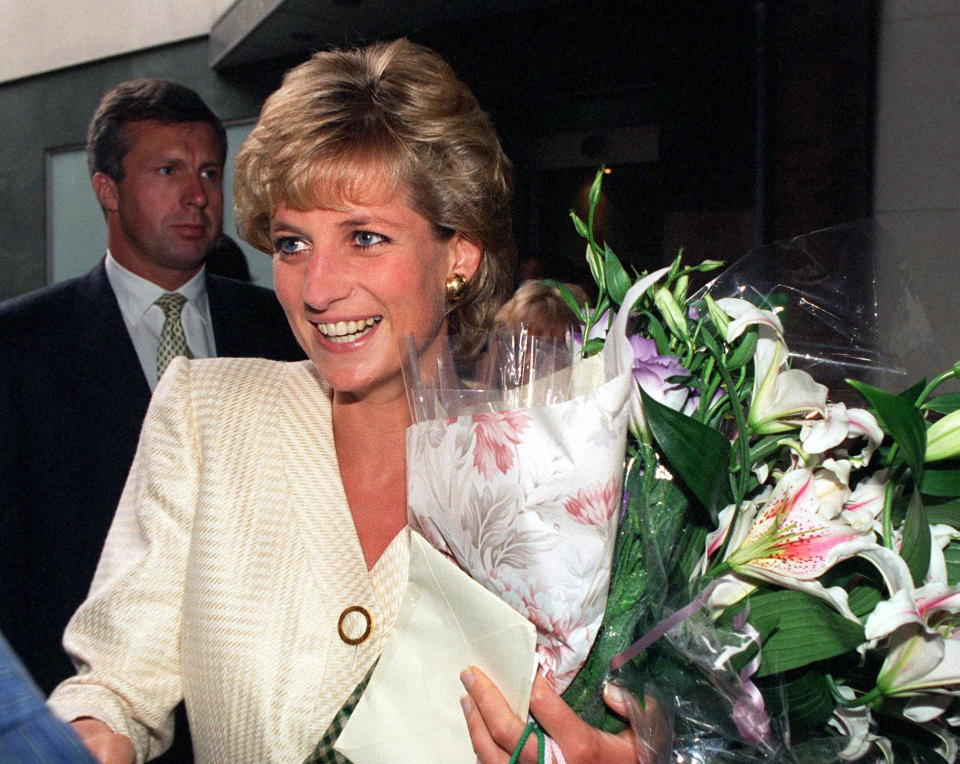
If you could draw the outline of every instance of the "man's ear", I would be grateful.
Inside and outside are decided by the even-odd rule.
[[[118,195],[117,182],[103,172],[95,172],[91,179],[92,187],[100,205],[105,212],[110,211],[117,211],[118,207]]]
[[[449,275],[456,273],[462,274],[467,281],[471,280],[479,268],[483,253],[483,248],[475,242],[466,238],[462,234],[456,233],[452,241],[453,251],[453,259]]]

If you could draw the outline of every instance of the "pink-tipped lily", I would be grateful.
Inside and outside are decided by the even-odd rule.
[[[744,506],[732,534],[726,557],[722,564],[733,570],[723,578],[710,603],[713,608],[724,607],[748,593],[751,580],[765,581],[787,588],[801,590],[825,600],[850,619],[857,620],[848,606],[845,592],[838,587],[826,588],[815,579],[838,562],[877,547],[871,532],[863,532],[844,523],[829,519],[821,512],[813,471],[806,469],[794,469],[784,475],[763,505],[749,504]],[[729,508],[720,514],[727,527],[708,537],[707,555],[718,549],[735,513]]]
[[[821,514],[813,473],[805,468],[786,473],[755,518],[743,543],[730,551],[725,562],[736,571],[782,585],[798,580],[807,581],[814,580],[840,560],[850,557],[874,544],[873,539],[846,524],[830,521]]]
[[[753,433],[768,434],[788,431],[797,428],[814,415],[825,416],[827,388],[817,382],[806,372],[795,369],[785,369],[789,356],[787,347],[783,339],[783,330],[779,319],[773,311],[759,309],[748,301],[736,298],[724,298],[717,301],[717,305],[735,320],[728,324],[726,339],[730,343],[752,325],[759,326],[758,340],[754,356],[755,376],[748,421]]]

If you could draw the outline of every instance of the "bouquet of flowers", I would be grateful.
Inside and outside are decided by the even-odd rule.
[[[960,376],[960,363],[934,379],[893,392],[836,373],[875,377],[883,368],[868,335],[856,335],[860,321],[847,322],[797,286],[753,284],[741,274],[721,276],[710,288],[690,296],[689,277],[719,267],[711,261],[687,269],[680,260],[635,284],[609,246],[594,239],[592,220],[603,174],[597,173],[587,222],[572,215],[600,293],[596,305],[582,308],[571,298],[567,302],[583,323],[580,352],[588,358],[624,331],[635,354],[623,502],[604,619],[588,660],[564,696],[589,722],[613,728],[617,723],[599,701],[599,687],[610,676],[639,695],[652,694],[673,717],[673,747],[690,761],[819,760],[955,761],[958,746],[949,726],[960,722],[955,698],[960,692],[960,416],[960,394],[941,391],[942,383]],[[838,285],[816,261],[806,263],[821,294]],[[799,323],[802,352],[793,356],[785,339]],[[844,330],[845,342],[822,341],[831,325]],[[834,387],[830,389],[797,364],[798,357]]]

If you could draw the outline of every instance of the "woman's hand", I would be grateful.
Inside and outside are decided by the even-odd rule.
[[[135,753],[133,745],[127,736],[114,732],[110,727],[100,720],[89,717],[82,717],[71,722],[70,725],[84,744],[100,764],[135,764]]]
[[[625,763],[653,764],[660,759],[666,746],[665,724],[658,723],[662,716],[651,698],[647,698],[646,709],[640,712],[648,722],[647,727],[659,731],[655,740],[637,741],[630,729],[614,735],[592,727],[579,718],[547,681],[538,675],[531,694],[530,711],[543,729],[559,747],[567,764],[600,763],[618,764]],[[508,762],[525,727],[525,723],[513,714],[497,687],[478,669],[471,667],[460,675],[468,694],[462,703],[474,749],[482,764],[503,764]],[[604,692],[604,700],[613,711],[628,718],[627,700],[615,686],[608,685]],[[531,734],[524,745],[520,759],[521,764],[537,764],[537,738]]]

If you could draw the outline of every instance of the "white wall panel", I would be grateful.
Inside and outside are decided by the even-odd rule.
[[[107,57],[208,34],[215,22],[234,0],[3,0],[0,28],[0,82],[11,80]]]

